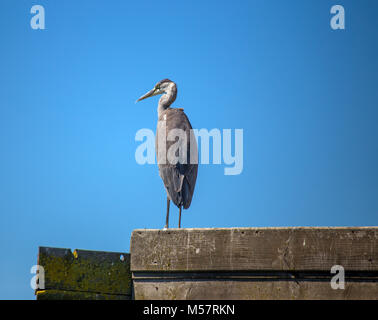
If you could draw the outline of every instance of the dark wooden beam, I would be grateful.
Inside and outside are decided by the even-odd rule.
[[[38,264],[44,268],[44,288],[40,288],[36,290],[37,299],[131,299],[131,291],[130,255],[128,253],[76,250],[72,253],[70,249],[39,247]]]

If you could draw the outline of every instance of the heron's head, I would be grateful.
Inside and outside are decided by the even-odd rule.
[[[176,96],[176,91],[177,93],[176,85],[174,82],[168,79],[163,79],[156,84],[153,89],[148,92],[139,98],[136,102],[138,102],[147,98],[157,95],[163,94],[174,95],[174,99]]]

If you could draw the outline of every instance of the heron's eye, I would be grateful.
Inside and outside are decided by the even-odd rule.
[[[160,85],[156,85],[155,88],[156,90],[160,90]]]

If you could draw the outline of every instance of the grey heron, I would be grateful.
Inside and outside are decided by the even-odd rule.
[[[154,88],[138,99],[137,102],[156,95],[161,95],[158,105],[158,121],[155,144],[159,170],[159,174],[163,181],[167,194],[167,207],[165,228],[169,227],[169,219],[170,199],[179,209],[179,220],[178,227],[181,228],[181,215],[182,207],[185,209],[189,208],[192,200],[197,176],[198,166],[198,150],[196,141],[188,118],[182,108],[171,108],[171,104],[175,101],[177,94],[177,87],[175,83],[168,79],[163,79],[156,84]],[[169,161],[171,146],[180,153],[180,157],[174,161]],[[176,135],[173,140],[170,132],[184,132],[184,140]]]

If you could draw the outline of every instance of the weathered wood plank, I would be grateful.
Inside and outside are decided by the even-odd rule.
[[[212,281],[196,281],[192,280],[180,281],[151,281],[145,282],[134,281],[135,300],[214,300],[278,300],[302,300],[311,299],[320,300],[324,299],[331,300],[351,299],[355,300],[362,299],[378,299],[378,284],[375,282],[346,282],[344,291],[340,289],[336,290],[332,289],[329,282],[315,281]]]
[[[291,270],[317,270],[329,272],[332,266],[341,264],[347,271],[378,271],[378,227],[337,227],[333,228],[325,227],[296,227],[292,228],[241,228],[219,229],[180,229],[158,230],[134,230],[131,239],[131,268],[132,272],[155,271],[227,271],[274,270],[278,271]]]
[[[70,291],[62,290],[39,290],[36,292],[37,300],[130,300],[132,296],[126,295],[118,295],[90,292]]]
[[[136,230],[132,233],[131,245],[131,266],[135,299],[355,299],[378,299],[378,227],[348,228],[301,228],[252,228],[206,229]],[[333,289],[331,285],[331,267],[340,264],[345,270],[345,289]]]
[[[39,247],[38,264],[44,268],[44,277],[45,293],[37,293],[37,298],[42,297],[44,294],[46,297],[56,295],[56,290],[82,292],[105,295],[122,295],[131,296],[131,285],[130,256],[128,253],[76,250],[72,253],[70,249]]]

